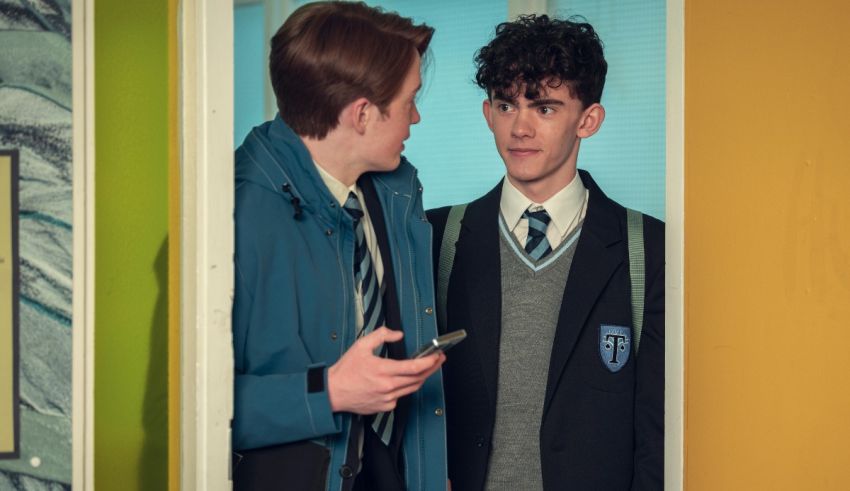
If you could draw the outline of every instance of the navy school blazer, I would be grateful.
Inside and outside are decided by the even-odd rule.
[[[599,350],[602,325],[632,326],[629,264],[626,234],[626,209],[604,195],[589,173],[579,170],[579,175],[589,192],[588,208],[562,300],[551,356],[539,438],[544,489],[649,490],[663,489],[664,363],[664,223],[644,215],[645,273],[644,324],[637,357],[633,351],[625,365],[615,373],[605,367]],[[441,332],[464,328],[469,338],[449,352],[443,369],[446,398],[449,476],[455,491],[483,489],[488,467],[495,416],[501,313],[500,233],[498,223],[501,183],[487,194],[469,204],[462,220],[448,291],[446,326],[438,326]],[[438,270],[439,252],[449,207],[427,211],[434,228],[435,278]]]

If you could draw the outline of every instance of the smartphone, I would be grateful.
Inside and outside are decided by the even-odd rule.
[[[434,353],[439,350],[445,352],[449,349],[463,340],[467,335],[465,330],[461,329],[447,333],[438,337],[434,338],[429,342],[420,347],[410,358],[420,358]]]

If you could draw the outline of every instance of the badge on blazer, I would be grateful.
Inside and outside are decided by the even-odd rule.
[[[630,356],[631,349],[631,328],[629,327],[604,324],[600,326],[599,335],[599,351],[603,365],[611,372],[616,373],[626,365]]]

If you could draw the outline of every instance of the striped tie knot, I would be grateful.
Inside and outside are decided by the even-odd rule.
[[[552,250],[546,235],[546,230],[551,219],[545,208],[538,211],[532,211],[526,210],[522,216],[528,220],[528,234],[525,246],[525,251],[536,261],[541,259],[550,253]]]
[[[364,215],[359,199],[354,192],[350,192],[346,201],[342,206],[352,217],[354,222],[355,240],[355,251],[354,264],[355,282],[358,287],[365,287],[372,283],[369,273],[371,266],[371,260],[365,240],[364,230],[361,219]],[[370,332],[373,328],[364,326],[366,333]],[[361,273],[365,271],[368,274],[364,277]],[[357,336],[364,334],[362,330]],[[365,288],[361,290],[365,292]]]
[[[350,192],[346,201],[343,205],[343,207],[352,217],[355,221],[359,221],[363,216],[364,214],[359,200],[354,192]]]

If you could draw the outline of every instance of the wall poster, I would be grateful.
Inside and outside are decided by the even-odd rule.
[[[17,233],[18,215],[18,151],[0,150],[0,459],[18,458],[19,422],[18,365],[18,294],[19,290]]]

